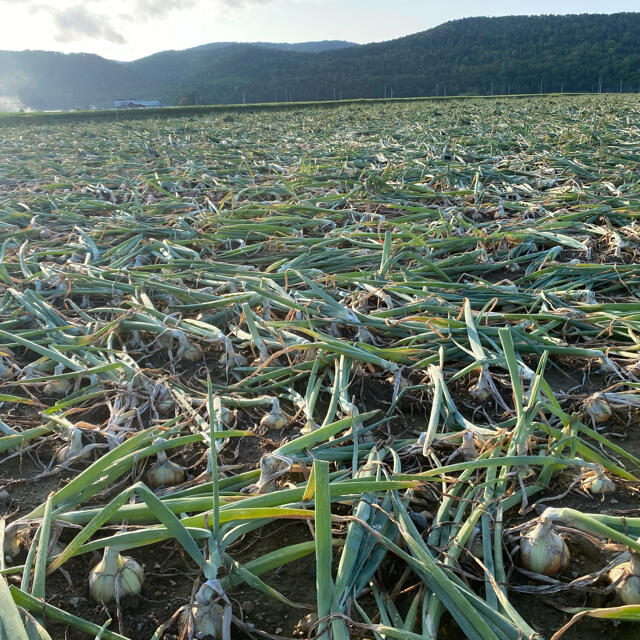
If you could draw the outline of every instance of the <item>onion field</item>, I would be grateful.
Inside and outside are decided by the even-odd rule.
[[[0,635],[10,640],[244,638],[543,640],[635,637],[640,628],[640,265],[640,103],[637,96],[597,95],[359,104],[257,111],[246,109],[202,115],[107,122],[57,122],[0,127]]]

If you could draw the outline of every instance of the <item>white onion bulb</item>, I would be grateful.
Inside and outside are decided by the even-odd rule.
[[[470,386],[468,390],[471,397],[475,400],[481,402],[488,400],[491,397],[492,391],[486,368],[483,368],[475,385]]]
[[[602,393],[595,393],[587,398],[584,403],[584,409],[586,412],[593,420],[597,424],[603,423],[609,420],[612,414],[612,409]]]
[[[0,378],[6,379],[12,375],[12,371],[11,367],[6,364],[5,365],[4,358],[0,357]]]
[[[102,560],[91,570],[89,577],[89,591],[93,600],[106,603],[116,600],[128,595],[136,595],[140,593],[144,579],[144,572],[142,568],[136,561],[129,557],[121,555],[117,549],[112,547],[105,547]]]
[[[616,585],[616,591],[624,603],[628,605],[636,605],[640,604],[640,557],[631,551],[631,558],[629,561],[616,565],[609,573],[610,582]]]
[[[79,455],[83,449],[82,438],[82,431],[77,427],[73,427],[73,428],[68,436],[67,444],[64,445],[57,450],[55,456],[56,463],[62,464]],[[80,457],[85,457],[89,454],[87,452]]]
[[[200,587],[195,597],[195,603],[185,610],[181,617],[181,623],[188,637],[205,638],[212,638],[216,640],[222,640],[230,637],[231,609],[228,598],[223,591],[218,580],[209,580]],[[223,605],[218,604],[217,599],[222,601]]]
[[[570,555],[567,545],[555,530],[550,522],[541,521],[521,539],[520,548],[520,555],[522,566],[526,569],[536,573],[551,576],[561,573],[569,565]]]
[[[57,379],[49,382],[44,386],[43,391],[45,396],[54,397],[62,397],[66,395],[69,391],[71,387],[71,382],[67,379]]]
[[[148,471],[146,475],[147,484],[152,488],[175,485],[182,483],[185,478],[185,472],[183,467],[168,460],[165,451],[159,451],[157,455],[157,460]],[[162,438],[158,438],[154,443],[162,442]]]
[[[22,540],[21,534],[22,528],[15,525],[10,525],[5,529],[3,549],[3,554],[12,559],[16,557],[20,552]]]
[[[202,359],[203,353],[199,346],[195,344],[191,343],[185,341],[185,342],[181,344],[177,352],[178,359],[183,359],[193,363],[197,362]]]
[[[614,493],[617,485],[600,470],[595,470],[585,474],[581,482],[581,487],[588,490],[595,495],[602,495]]]
[[[237,413],[231,410],[224,406],[221,406],[221,420],[224,426],[230,427],[234,424],[237,418]]]
[[[308,638],[311,631],[317,626],[318,620],[318,615],[315,613],[310,613],[305,616],[299,620],[296,626],[293,631],[293,637]]]
[[[293,468],[293,460],[285,456],[277,454],[268,454],[263,456],[260,461],[260,477],[257,483],[248,487],[247,490],[251,490],[257,493],[268,493],[277,490],[277,479]]]
[[[274,398],[272,401],[272,407],[271,412],[263,417],[260,422],[261,426],[271,430],[276,430],[284,428],[288,423],[287,419],[281,411],[278,399]]]

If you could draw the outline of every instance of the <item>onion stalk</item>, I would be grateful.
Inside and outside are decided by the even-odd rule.
[[[154,390],[151,397],[151,400],[154,406],[160,415],[166,415],[170,413],[175,406],[175,402],[169,388],[165,383],[160,383]]]

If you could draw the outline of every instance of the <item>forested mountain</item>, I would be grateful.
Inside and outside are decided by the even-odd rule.
[[[493,85],[493,93],[533,93],[542,91],[595,91],[602,76],[602,91],[616,91],[622,79],[624,89],[640,89],[640,12],[608,15],[590,15],[483,18],[473,18],[449,22],[424,32],[396,40],[310,55],[273,52],[269,55],[243,46],[229,47],[218,57],[186,66],[176,86],[180,93],[189,89],[196,90],[209,102],[240,102],[244,91],[250,102],[282,100],[285,92],[295,100],[331,99],[335,88],[343,98],[382,97],[386,94],[401,97],[424,95],[489,94]],[[176,93],[174,86],[164,93],[165,99],[175,99]]]
[[[230,52],[246,51],[251,53],[257,63],[261,62],[260,57],[266,53],[262,50],[314,53],[333,50],[339,50],[358,45],[343,41],[320,41],[293,44],[285,43],[245,43],[223,42],[207,44],[181,51],[163,51],[129,63],[127,66],[156,87],[165,87],[164,93],[170,96],[169,101],[173,101],[176,87],[184,84],[185,74],[191,77],[203,72],[211,64],[225,64]],[[197,82],[193,87],[185,87],[185,89],[198,90]]]
[[[620,13],[611,15],[517,16],[494,18],[470,18],[449,22],[424,32],[391,41],[358,46],[343,42],[305,43],[301,45],[216,43],[182,51],[166,51],[129,63],[117,63],[87,54],[66,55],[43,52],[0,52],[0,110],[3,98],[33,108],[65,108],[92,104],[109,106],[114,98],[158,99],[174,105],[184,96],[197,94],[207,103],[238,103],[246,96],[247,102],[332,99],[334,95],[345,98],[396,96],[517,93],[597,90],[600,83],[602,91],[619,91],[640,90],[640,13]]]

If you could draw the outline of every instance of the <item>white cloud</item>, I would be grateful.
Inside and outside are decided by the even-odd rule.
[[[221,17],[233,17],[249,6],[268,5],[274,0],[135,0],[126,3],[132,15],[141,20],[150,21],[163,19],[171,12],[195,10],[204,18],[212,16]],[[311,0],[301,0],[306,3]]]
[[[194,8],[199,4],[203,4],[196,0],[133,0],[132,2],[128,2],[123,9],[125,11],[124,16],[133,17],[143,22],[165,19],[169,13],[175,10],[189,10]]]
[[[100,40],[117,44],[126,44],[126,40],[122,33],[111,21],[106,15],[89,10],[86,6],[78,4],[65,8],[49,8],[56,29],[55,38],[58,42],[67,43],[90,39]]]

